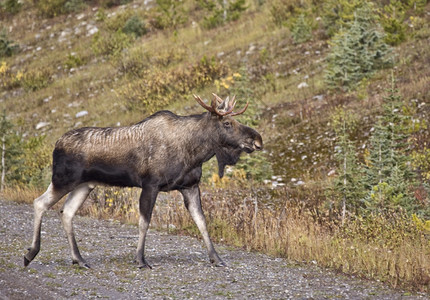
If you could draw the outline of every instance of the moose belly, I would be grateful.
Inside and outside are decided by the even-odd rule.
[[[182,170],[182,172],[178,172],[174,175],[170,176],[169,180],[163,180],[160,182],[159,189],[160,191],[164,191],[179,190],[189,188],[199,183],[201,177],[202,171],[201,166],[190,170]]]
[[[139,181],[133,173],[128,169],[121,167],[98,164],[91,167],[83,170],[82,177],[82,182],[92,181],[108,185],[124,187],[135,187],[140,185]]]

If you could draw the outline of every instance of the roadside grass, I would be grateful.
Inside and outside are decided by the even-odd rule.
[[[260,251],[278,257],[284,257],[296,262],[314,264],[364,278],[383,281],[393,287],[414,291],[429,292],[430,274],[430,233],[423,229],[406,214],[398,212],[390,216],[384,215],[373,215],[365,218],[349,219],[343,227],[337,219],[330,219],[326,214],[320,215],[304,203],[315,199],[305,199],[303,194],[288,188],[275,191],[279,203],[275,204],[262,201],[272,196],[273,191],[263,188],[238,189],[233,181],[225,190],[205,185],[202,189],[202,203],[211,237],[217,242],[242,248],[251,251]],[[82,208],[80,213],[103,219],[116,219],[122,222],[138,225],[137,201],[139,194],[139,189],[97,188],[86,205]],[[173,192],[168,195],[160,194],[152,217],[151,226],[159,230],[177,234],[185,234],[201,238],[200,233],[185,208],[180,193]]]
[[[6,186],[3,191],[1,195],[3,199],[5,199],[19,203],[21,203],[32,204],[34,199],[40,196],[40,195],[45,191],[38,188],[32,187],[22,187],[16,186],[12,187]]]
[[[348,219],[343,227],[337,218],[332,218],[318,201],[323,186],[315,185],[311,192],[285,187],[275,190],[254,184],[243,190],[243,183],[234,180],[223,183],[223,188],[216,187],[221,183],[214,182],[202,185],[202,203],[211,237],[217,242],[242,248],[251,251],[259,251],[278,257],[284,257],[296,262],[314,264],[364,278],[383,281],[393,287],[414,291],[429,292],[430,276],[430,233],[418,223],[401,211],[388,215],[373,215]],[[139,189],[97,187],[78,213],[101,219],[115,219],[124,223],[137,225]],[[151,223],[153,228],[171,233],[191,235],[201,239],[200,233],[185,208],[181,195],[177,192],[172,192],[167,195],[163,192],[159,195]],[[21,203],[30,203],[43,192],[37,188],[5,188],[3,198]],[[53,209],[59,209],[65,200],[61,200]]]
[[[335,221],[331,221],[325,217],[318,218],[301,204],[287,197],[283,198],[285,202],[275,207],[261,203],[257,192],[231,191],[227,193],[215,189],[203,195],[203,205],[211,235],[216,241],[252,250],[256,250],[300,262],[311,263],[361,277],[385,282],[394,287],[429,292],[430,274],[430,265],[429,232],[419,230],[411,218],[401,214],[394,217],[397,223],[393,225],[393,219],[386,216],[373,216],[365,220],[351,220],[343,227]],[[167,205],[158,205],[154,212],[153,223],[157,228],[175,228],[175,232],[185,232],[194,236],[201,237],[197,229],[183,206],[181,199],[173,196]],[[390,232],[378,237],[383,230]],[[363,228],[362,222],[366,222],[367,227]],[[286,191],[287,196],[292,191]],[[376,235],[373,239],[368,236]]]

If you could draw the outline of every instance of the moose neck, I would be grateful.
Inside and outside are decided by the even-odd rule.
[[[186,146],[191,159],[193,165],[200,165],[207,161],[215,155],[216,149],[220,147],[218,144],[217,139],[214,135],[212,122],[210,113],[204,113],[197,116],[192,116],[189,118],[193,118],[196,120],[194,125],[192,129],[187,132],[188,138],[188,142]]]

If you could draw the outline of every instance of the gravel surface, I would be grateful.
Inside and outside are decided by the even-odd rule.
[[[216,244],[217,251],[229,267],[217,268],[210,265],[203,243],[195,238],[171,235],[151,230],[147,239],[146,258],[153,267],[153,270],[139,270],[134,262],[134,255],[137,242],[137,227],[112,221],[103,221],[77,216],[74,223],[79,246],[83,256],[91,266],[90,270],[80,268],[72,265],[66,238],[57,212],[52,210],[46,213],[43,220],[41,252],[27,268],[23,268],[23,255],[31,243],[33,213],[32,206],[0,200],[0,299],[55,299],[72,298],[77,299],[100,298],[129,299],[318,299],[428,299],[427,295],[413,295],[397,290],[390,289],[380,283],[344,276],[313,266],[301,266],[285,260]]]

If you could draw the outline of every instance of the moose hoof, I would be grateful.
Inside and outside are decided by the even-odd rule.
[[[34,249],[30,247],[29,249],[28,247],[28,252],[25,256],[24,254],[24,265],[26,268],[29,264],[34,258],[38,253],[39,251],[38,249]]]
[[[72,262],[73,265],[78,265],[80,268],[91,269],[90,265],[89,264],[85,262],[82,262],[74,260]]]
[[[152,266],[146,263],[142,263],[144,264],[139,264],[138,267],[140,269],[152,269]]]
[[[212,265],[216,267],[225,267],[227,266],[222,260],[218,258],[219,259],[215,259],[211,260]]]
[[[24,255],[24,267],[27,267],[29,265],[30,261],[31,260],[28,260]]]
[[[227,267],[226,263],[222,262],[224,261],[220,261],[216,263],[214,263],[215,268],[216,267]]]
[[[220,263],[216,264],[216,267],[227,267],[227,264],[222,261]]]

